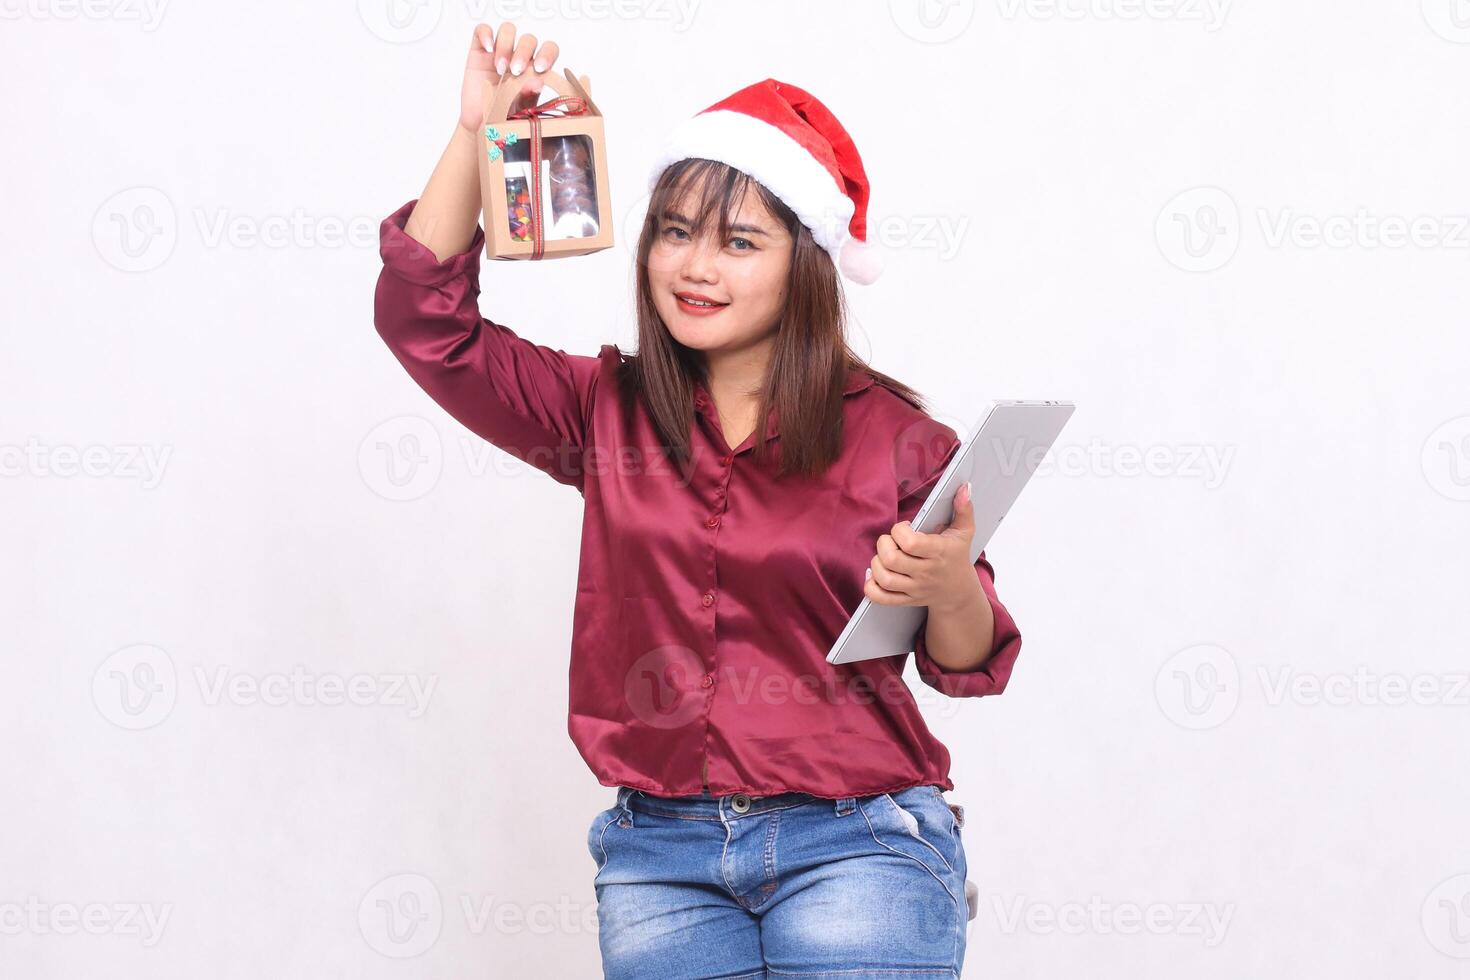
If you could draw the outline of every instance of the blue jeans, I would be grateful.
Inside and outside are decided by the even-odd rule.
[[[766,796],[741,795],[664,797],[620,786],[613,806],[600,812],[589,827],[587,844],[598,869],[594,881],[604,975],[607,980],[696,980],[781,977],[905,980],[960,977],[966,942],[967,908],[964,886],[967,870],[959,823],[937,786],[922,785],[897,792],[832,800],[795,792]]]

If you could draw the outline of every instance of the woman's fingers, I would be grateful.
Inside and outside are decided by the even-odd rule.
[[[511,59],[510,68],[512,76],[519,76],[530,66],[532,57],[536,49],[537,39],[533,34],[524,34],[518,39]]]
[[[516,30],[514,24],[510,22],[504,22],[499,27],[496,33],[494,46],[495,70],[500,74],[505,74],[508,70],[516,39]]]
[[[471,45],[471,52],[493,53],[494,36],[491,27],[481,22],[474,28]]]
[[[535,56],[534,65],[536,72],[545,72],[550,70],[554,64],[559,54],[559,47],[555,41],[545,41]]]

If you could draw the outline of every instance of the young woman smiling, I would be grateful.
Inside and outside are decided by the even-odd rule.
[[[878,273],[865,246],[868,182],[855,146],[830,111],[808,92],[771,78],[746,87],[676,127],[650,171],[651,200],[636,247],[637,353],[609,344],[582,356],[535,343],[479,312],[479,91],[486,78],[521,87],[514,109],[534,104],[559,50],[505,24],[475,28],[454,134],[422,194],[384,219],[375,315],[378,332],[417,383],[472,431],[582,494],[584,519],[570,658],[569,734],[591,770],[617,797],[588,826],[605,977],[644,978],[806,976],[959,977],[967,917],[961,807],[947,803],[950,754],[928,729],[902,673],[907,656],[830,666],[824,656],[860,599],[928,607],[913,650],[920,680],[950,697],[978,697],[1003,691],[1022,643],[984,555],[971,564],[972,510],[963,490],[953,522],[939,533],[918,533],[908,525],[960,443],[954,430],[929,416],[915,391],[866,365],[848,348],[841,272],[867,283]]]

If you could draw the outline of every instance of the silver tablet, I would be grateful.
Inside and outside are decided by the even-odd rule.
[[[1072,413],[1075,405],[1066,401],[997,400],[993,403],[958,450],[911,524],[917,531],[936,532],[953,518],[953,499],[960,485],[970,479],[976,526],[969,557],[974,564]],[[917,632],[928,613],[926,605],[879,605],[864,596],[826,657],[828,663],[847,663],[913,652]]]

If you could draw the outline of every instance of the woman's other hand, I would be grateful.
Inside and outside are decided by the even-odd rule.
[[[941,530],[929,533],[916,531],[907,520],[894,525],[890,532],[879,537],[865,584],[865,596],[876,603],[891,605],[923,605],[942,610],[963,608],[986,600],[969,555],[975,527],[972,501],[967,482],[955,495],[953,520]]]

